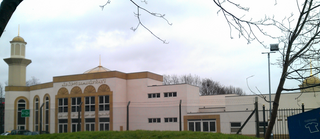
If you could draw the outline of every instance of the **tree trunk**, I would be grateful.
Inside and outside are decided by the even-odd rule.
[[[284,64],[282,74],[277,90],[276,94],[274,99],[272,112],[269,125],[268,126],[267,131],[265,135],[265,139],[270,139],[271,135],[275,122],[277,115],[278,108],[279,106],[279,102],[282,90],[283,90],[284,83],[285,83],[287,71],[288,67],[287,64]]]
[[[17,7],[23,0],[3,0],[0,6],[0,37],[1,37],[4,30],[12,15],[16,9]]]

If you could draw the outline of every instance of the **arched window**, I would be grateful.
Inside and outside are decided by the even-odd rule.
[[[34,100],[34,131],[39,131],[39,98],[36,96]]]
[[[18,109],[17,114],[17,128],[22,130],[26,129],[26,118],[21,116],[21,111],[24,109],[26,109],[26,101],[24,99],[20,99],[19,101],[18,99],[17,106],[17,111]]]
[[[48,131],[49,133],[49,121],[50,123],[49,119],[50,111],[49,112],[50,106],[50,101],[49,96],[45,96],[45,102],[44,117],[44,126],[45,124],[44,128],[45,126],[45,131]]]

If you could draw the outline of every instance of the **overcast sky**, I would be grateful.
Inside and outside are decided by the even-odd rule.
[[[262,93],[268,93],[268,66],[267,55],[260,53],[270,51],[257,42],[248,43],[242,38],[237,38],[237,33],[233,34],[234,39],[230,38],[229,28],[222,14],[217,14],[218,9],[212,0],[167,0],[155,1],[149,0],[147,4],[136,1],[137,3],[153,12],[163,13],[172,25],[168,25],[164,20],[153,17],[142,11],[141,19],[146,26],[162,39],[166,40],[169,44],[164,44],[152,35],[146,29],[139,27],[134,33],[130,28],[136,26],[138,22],[133,13],[136,12],[136,7],[128,1],[113,0],[103,10],[98,6],[104,4],[107,0],[33,0],[25,0],[20,4],[10,20],[0,40],[0,55],[2,59],[10,57],[10,41],[18,35],[18,25],[20,25],[20,35],[27,42],[26,49],[26,58],[33,61],[27,68],[27,80],[33,76],[39,79],[40,83],[51,82],[54,76],[80,74],[99,65],[99,55],[101,55],[101,65],[109,69],[127,73],[148,71],[162,75],[165,74],[170,75],[174,74],[179,75],[188,74],[197,75],[203,78],[210,78],[227,86],[231,85],[242,88],[247,94],[251,94],[246,83],[246,78],[255,75],[248,80],[251,88],[258,87]],[[272,92],[276,91],[281,70],[277,65],[271,65]],[[263,16],[268,10],[267,5],[273,9],[274,2],[264,4],[260,2],[260,6],[250,9],[254,16]],[[8,65],[1,59],[0,64],[0,82],[4,84],[8,79]],[[288,88],[298,87],[298,82],[285,82]],[[276,53],[271,55],[271,62],[275,62],[280,55]],[[266,43],[273,43],[277,42],[267,40]]]

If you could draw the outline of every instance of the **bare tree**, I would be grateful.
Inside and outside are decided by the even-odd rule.
[[[303,81],[314,75],[310,74],[312,69],[315,75],[319,73],[319,67],[315,67],[309,68],[310,63],[311,65],[310,59],[319,58],[319,46],[315,45],[319,43],[320,25],[320,16],[319,12],[320,6],[320,2],[313,0],[296,0],[296,9],[298,13],[297,15],[291,14],[281,20],[276,20],[273,15],[270,17],[266,16],[261,19],[254,20],[250,18],[247,20],[242,16],[237,16],[229,11],[228,6],[231,6],[241,11],[249,12],[249,8],[243,7],[241,4],[233,2],[230,0],[213,0],[216,5],[220,8],[219,13],[222,13],[228,23],[230,31],[234,30],[238,31],[239,35],[244,37],[249,43],[256,40],[261,44],[266,47],[266,43],[259,38],[262,36],[277,39],[279,43],[283,44],[283,47],[279,51],[282,55],[279,61],[282,71],[280,79],[273,103],[273,106],[271,118],[265,137],[267,139],[269,139],[275,122],[279,105],[280,96],[282,91],[291,91],[309,88],[312,87],[319,86],[320,84],[315,84],[307,86],[303,86],[298,88],[284,88],[285,80],[295,80],[302,84]],[[263,30],[267,28],[271,28],[280,32],[280,35],[275,35]],[[275,6],[277,6],[277,1],[275,1]]]
[[[31,79],[27,80],[26,82],[26,86],[31,86],[35,85],[40,84],[39,79],[35,78],[37,77],[32,76]]]
[[[179,76],[175,75],[164,75],[163,78],[163,83],[164,85],[175,84],[188,84],[196,86],[198,86],[200,90],[200,95],[209,95],[228,94],[232,94],[245,95],[245,93],[241,88],[237,88],[232,86],[224,86],[220,84],[220,83],[207,78],[206,79],[202,79],[198,76],[189,74],[190,75],[183,75]]]

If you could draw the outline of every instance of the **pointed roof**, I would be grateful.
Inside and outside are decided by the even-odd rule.
[[[101,65],[101,56],[99,56],[99,66],[96,67],[92,69],[88,70],[85,72],[84,73],[84,74],[88,73],[92,73],[103,72],[112,71],[102,66]]]
[[[88,70],[85,72],[84,73],[84,74],[88,73],[92,73],[103,72],[112,71],[100,65],[92,69]]]

